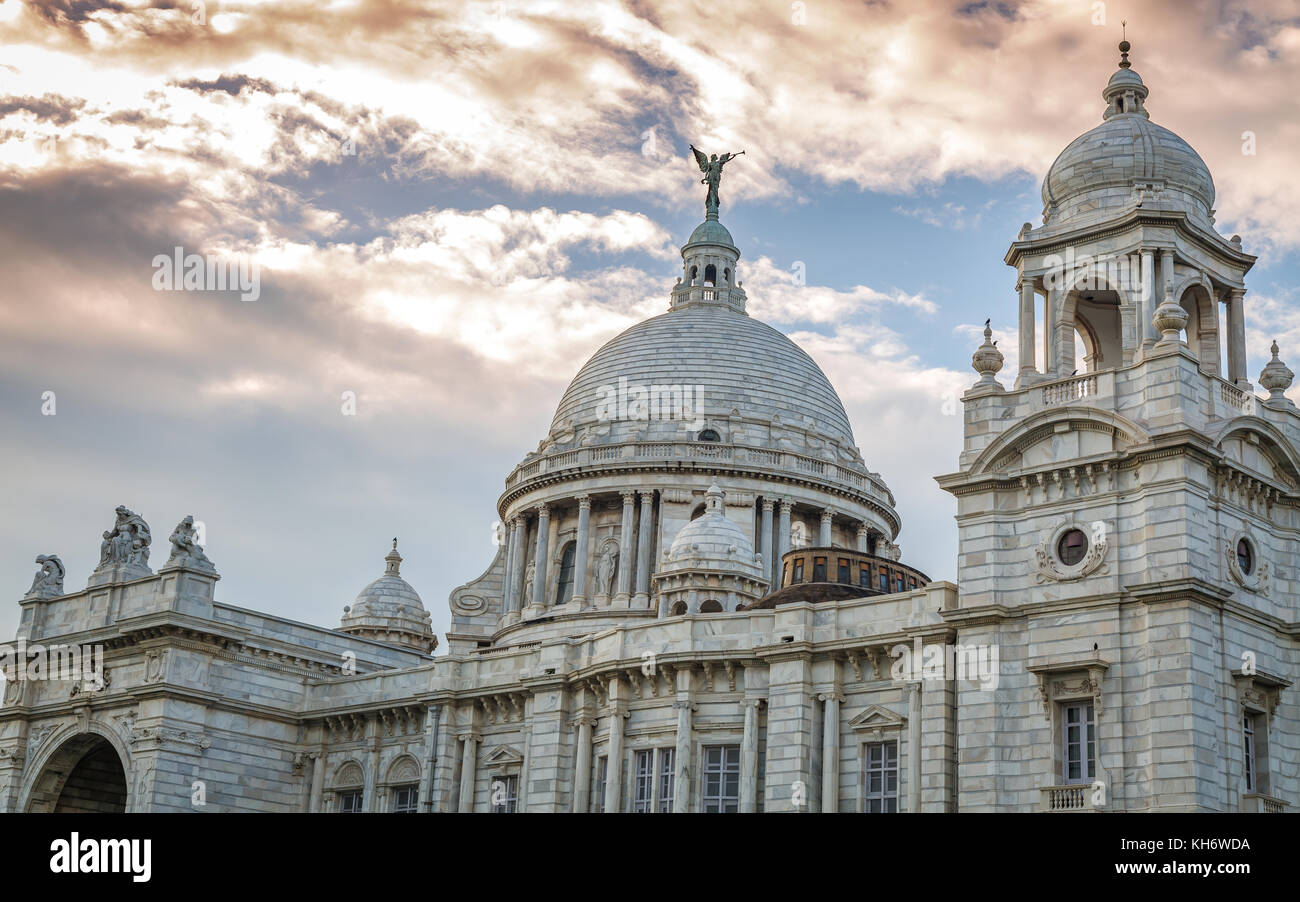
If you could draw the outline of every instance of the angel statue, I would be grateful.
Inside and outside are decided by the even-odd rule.
[[[709,157],[692,145],[689,146],[704,177],[700,183],[709,185],[706,197],[706,218],[716,220],[719,206],[719,186],[723,168],[726,163],[745,152],[734,153],[726,153],[719,157],[716,153]]]

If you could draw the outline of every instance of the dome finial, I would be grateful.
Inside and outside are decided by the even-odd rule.
[[[1119,65],[1120,68],[1130,68],[1131,64],[1128,59],[1128,53],[1131,48],[1131,44],[1126,39],[1126,19],[1122,23],[1122,39],[1118,46],[1121,53],[1121,59]]]
[[[385,571],[386,575],[391,575],[396,576],[400,575],[399,568],[402,558],[397,550],[397,540],[396,536],[393,540],[392,550],[385,556],[386,566]]]

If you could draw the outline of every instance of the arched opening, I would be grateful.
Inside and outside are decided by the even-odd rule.
[[[683,601],[678,601],[671,606],[670,613],[673,616],[679,616],[687,614],[687,604]]]
[[[572,599],[574,585],[576,546],[575,542],[569,542],[563,549],[559,570],[556,598],[556,604],[565,604]]]
[[[721,439],[720,435],[716,430],[709,428],[701,431],[697,436],[697,440],[703,442],[719,442]]]
[[[690,284],[694,285],[698,276],[698,266],[692,266],[690,270]]]
[[[709,599],[700,604],[700,613],[719,613],[723,612],[723,608],[720,602],[715,599]]]
[[[1219,337],[1220,333],[1216,306],[1205,286],[1197,284],[1189,287],[1180,297],[1179,304],[1188,316],[1185,332],[1187,346],[1197,358],[1203,368],[1214,374],[1224,372],[1219,363],[1221,354]]]
[[[1121,366],[1123,362],[1121,311],[1121,299],[1116,291],[1108,289],[1079,288],[1070,292],[1063,312],[1070,317],[1074,328],[1074,354],[1068,369],[1062,368],[1062,375],[1072,371],[1083,373]]]
[[[701,517],[706,512],[706,504],[702,502],[693,509],[690,518],[693,521]]]
[[[716,266],[712,264],[708,264],[705,268],[704,283],[706,287],[712,287],[716,285]]]
[[[63,813],[125,813],[127,801],[127,784],[124,766],[115,748],[102,736],[86,733],[67,740],[45,765],[33,788],[28,804],[28,811]]]
[[[730,287],[731,283],[731,272],[729,268],[724,268],[724,284]]]

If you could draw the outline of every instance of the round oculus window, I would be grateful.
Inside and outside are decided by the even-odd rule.
[[[1070,529],[1063,534],[1057,544],[1057,556],[1064,565],[1073,566],[1081,562],[1088,550],[1089,542],[1085,533],[1078,529]]]
[[[1252,573],[1254,565],[1254,556],[1253,549],[1249,541],[1243,538],[1237,543],[1236,552],[1238,564],[1243,574],[1248,575]]]

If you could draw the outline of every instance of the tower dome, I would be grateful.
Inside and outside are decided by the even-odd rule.
[[[360,592],[351,606],[345,607],[339,631],[411,648],[431,653],[437,646],[437,639],[432,630],[430,614],[426,611],[418,594],[412,586],[400,576],[401,557],[397,551],[397,539],[395,537],[392,549],[385,558],[385,573],[369,584]]]
[[[1101,95],[1107,104],[1101,123],[1073,140],[1053,162],[1042,185],[1044,225],[1050,229],[1087,225],[1134,207],[1181,210],[1205,229],[1212,228],[1215,190],[1209,169],[1194,149],[1177,134],[1151,121],[1145,105],[1149,91],[1128,60],[1129,42],[1120,43],[1122,59]]]

